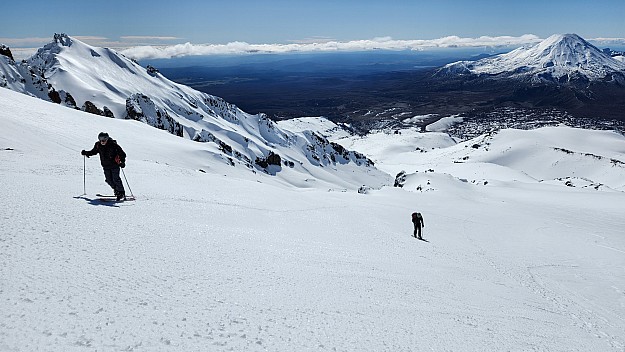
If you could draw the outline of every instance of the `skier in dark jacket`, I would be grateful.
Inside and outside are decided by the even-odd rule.
[[[113,189],[118,201],[125,199],[125,190],[120,175],[120,167],[125,168],[125,163],[126,155],[122,148],[119,146],[115,140],[111,139],[107,133],[101,132],[98,136],[98,142],[96,142],[92,150],[82,150],[81,154],[88,157],[99,154],[105,177],[105,182]]]
[[[414,233],[413,235],[415,238],[422,239],[422,227],[424,227],[423,217],[422,217],[421,213],[415,212],[416,213],[412,213],[412,220],[414,227]]]

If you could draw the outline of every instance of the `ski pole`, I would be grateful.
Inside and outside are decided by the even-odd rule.
[[[132,197],[134,197],[134,195],[127,180],[125,173],[123,168],[121,168],[121,170],[127,185],[129,190]]]
[[[86,195],[86,156],[83,155],[83,195]]]

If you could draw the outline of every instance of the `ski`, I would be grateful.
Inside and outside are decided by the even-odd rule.
[[[125,199],[120,200],[118,201],[116,196],[114,195],[110,195],[96,194],[96,195],[100,201],[113,202],[133,201],[134,201],[137,199],[133,196],[126,196]]]

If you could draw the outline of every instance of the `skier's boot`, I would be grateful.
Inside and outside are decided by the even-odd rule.
[[[126,200],[125,194],[126,193],[122,191],[118,192],[116,191],[117,195],[116,193],[116,199],[117,201]]]

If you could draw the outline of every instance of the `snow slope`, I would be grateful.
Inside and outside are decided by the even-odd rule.
[[[340,126],[324,117],[302,117],[285,120],[281,120],[277,122],[278,126],[282,129],[297,133],[297,132],[312,131],[322,136],[331,140],[335,140],[337,139],[351,136],[352,134],[349,130],[349,126]]]
[[[613,58],[575,34],[556,34],[531,47],[522,47],[507,53],[475,61],[463,61],[449,64],[443,67],[442,72],[482,74],[495,75],[504,74],[519,78],[528,77],[535,81],[546,80],[567,81],[577,78],[582,77],[589,81],[593,81],[606,79],[611,80],[614,74],[622,78],[625,73],[625,64]]]
[[[531,182],[472,184],[442,173],[427,173],[442,180],[436,191],[413,192],[391,187],[359,194],[354,190],[329,192],[327,187],[302,188],[265,173],[251,173],[222,163],[214,145],[185,140],[138,122],[92,116],[0,88],[0,220],[0,350],[9,351],[419,351],[621,351],[625,348],[625,221],[622,215],[625,194]],[[107,190],[97,158],[86,159],[86,195],[83,195],[83,160],[78,151],[92,146],[98,131],[108,131],[129,154],[125,174],[138,201],[118,204],[98,202],[93,195]],[[425,215],[424,242],[411,238],[410,212],[418,210]],[[595,153],[606,156],[618,151],[607,135],[593,134]],[[575,132],[555,130],[547,132],[557,146],[559,135]],[[506,143],[507,132],[501,132],[491,144]],[[417,158],[402,161],[420,170]]]
[[[360,150],[377,163],[380,169],[394,175],[402,171],[407,173],[432,172],[448,174],[455,178],[477,183],[499,181],[509,183],[515,182],[560,184],[571,187],[590,187],[599,190],[610,190],[625,191],[625,136],[612,131],[587,130],[560,126],[542,128],[534,130],[522,130],[508,129],[490,133],[458,144],[450,137],[444,133],[419,133],[413,129],[400,130],[398,134],[390,132],[380,132],[362,137],[350,137],[336,140],[347,148]],[[423,178],[428,179],[427,175],[414,175],[421,180],[417,185],[423,187]]]

